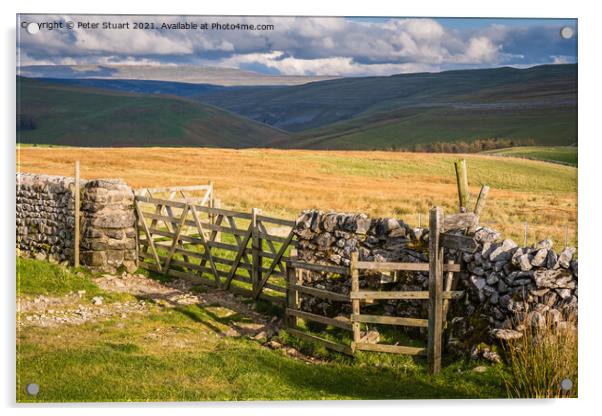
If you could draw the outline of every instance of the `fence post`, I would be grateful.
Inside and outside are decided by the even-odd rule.
[[[526,247],[528,244],[528,223],[526,220],[524,223],[524,246]]]
[[[219,199],[214,199],[213,202],[213,207],[217,209],[220,209],[221,207],[221,200]],[[221,242],[221,231],[217,231],[215,235],[215,237],[214,241]],[[216,218],[218,214],[214,214],[214,218]],[[213,222],[215,223],[213,224],[217,224],[217,220]]]
[[[466,159],[461,159],[454,163],[455,167],[457,182],[459,201],[459,208],[460,212],[467,212],[468,209],[469,199],[468,181]]]
[[[351,255],[350,269],[351,281],[351,292],[359,292],[359,272],[357,267],[358,257],[359,257],[358,252],[352,252]],[[355,352],[355,345],[360,342],[361,335],[360,332],[360,323],[352,319],[353,340],[352,347],[352,352]],[[356,316],[360,314],[360,301],[357,297],[352,300],[352,314]]]
[[[252,264],[251,277],[253,289],[253,292],[256,293],[258,288],[259,283],[261,280],[262,259],[260,254],[261,248],[261,241],[259,237],[259,230],[257,217],[261,211],[257,208],[252,208],[252,221],[251,225],[252,229]]]
[[[431,208],[429,219],[429,303],[428,326],[428,337],[427,356],[430,369],[433,374],[438,374],[441,369],[442,331],[442,297],[443,281],[443,250],[439,243],[439,238],[442,226],[442,210],[438,207]]]
[[[291,249],[289,260],[286,261],[287,283],[287,308],[297,310],[299,306],[299,294],[295,287],[299,283],[298,278],[299,270],[292,265],[292,261],[297,261],[297,254],[296,249]],[[290,314],[286,314],[288,317],[287,323],[289,328],[297,329],[297,317]]]
[[[80,261],[79,257],[80,233],[80,163],[78,159],[75,163],[75,170],[74,174],[75,178],[74,191],[74,238],[73,242],[74,254],[74,267],[79,267]]]
[[[486,185],[483,185],[481,189],[475,205],[474,213],[478,216],[480,216],[484,208],[488,193],[490,188]]]

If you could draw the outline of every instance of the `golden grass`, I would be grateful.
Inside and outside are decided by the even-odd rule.
[[[361,211],[373,216],[395,216],[417,226],[419,212],[425,225],[429,207],[436,205],[443,206],[448,212],[457,210],[457,195],[453,164],[458,155],[383,152],[282,150],[268,149],[146,148],[42,148],[24,147],[17,150],[17,169],[24,172],[72,175],[74,160],[80,160],[82,178],[120,177],[134,188],[202,184],[212,180],[223,206],[244,210],[257,207],[270,215],[293,218],[302,210],[310,208],[343,211]],[[529,243],[550,236],[561,246],[564,239],[564,226],[568,225],[569,244],[577,245],[577,172],[575,168],[534,161],[483,155],[468,155],[470,189],[473,203],[483,182],[492,187],[482,221],[523,244],[523,222],[529,221]]]
[[[568,318],[568,325],[560,327],[554,324],[550,318],[540,327],[534,327],[526,317],[522,323],[524,328],[522,339],[508,341],[506,349],[511,377],[504,380],[510,397],[521,398],[542,398],[577,397],[578,367],[578,343],[577,320],[575,316],[571,314]],[[573,387],[565,391],[561,386],[564,379],[571,380]]]

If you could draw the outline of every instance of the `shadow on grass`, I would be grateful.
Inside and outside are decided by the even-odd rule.
[[[63,349],[42,354],[29,352],[22,355],[18,369],[18,401],[189,401],[212,400],[300,400],[333,399],[417,399],[440,398],[482,398],[502,395],[501,391],[492,391],[492,386],[480,375],[469,375],[451,371],[434,378],[421,370],[406,372],[384,368],[363,367],[335,364],[308,365],[274,351],[261,348],[249,342],[225,340],[219,344],[219,350],[173,354],[167,351],[159,356],[126,351],[130,348],[95,347],[84,349]],[[28,382],[37,382],[42,387],[40,395],[34,398],[25,394],[24,389]]]

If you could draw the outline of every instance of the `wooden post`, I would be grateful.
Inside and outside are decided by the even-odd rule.
[[[261,277],[262,261],[260,253],[261,249],[260,245],[261,243],[259,236],[259,229],[257,217],[261,211],[257,208],[252,208],[252,221],[251,225],[252,229],[252,239],[251,237],[252,245],[251,249],[252,251],[252,264],[251,277],[253,289],[253,292],[256,293],[258,288],[259,282],[261,281]]]
[[[524,223],[524,246],[526,247],[528,244],[528,223],[526,220]]]
[[[443,291],[451,291],[453,286],[454,272],[447,272]],[[451,301],[450,299],[444,299],[443,302],[442,319],[444,327],[447,321],[447,315]],[[447,263],[449,265],[453,264],[453,260],[448,260]]]
[[[357,268],[357,264],[359,256],[357,252],[352,252],[351,255],[350,269],[351,281],[351,292],[359,292],[359,272]],[[352,325],[353,332],[353,336],[352,351],[355,352],[355,345],[360,342],[361,335],[360,332],[360,322],[353,322]],[[360,300],[353,298],[352,301],[352,314],[356,316],[360,314]]]
[[[568,224],[565,224],[564,231],[564,247],[565,249],[568,245]]]
[[[439,207],[435,207],[430,210],[429,225],[429,305],[428,328],[428,338],[427,355],[430,369],[433,374],[439,373],[441,369],[442,335],[442,295],[443,283],[442,268],[443,250],[439,243],[439,237],[442,226],[442,212]]]
[[[78,159],[75,163],[75,170],[74,175],[75,179],[74,194],[74,240],[73,244],[74,250],[74,267],[79,267],[80,261],[79,256],[80,250],[80,182],[80,163]]]
[[[459,208],[460,212],[467,212],[470,197],[469,199],[468,181],[466,159],[462,159],[455,162],[455,169],[457,180],[457,184],[459,200]]]
[[[286,265],[287,279],[288,283],[287,288],[287,306],[288,308],[297,310],[299,306],[299,296],[298,292],[295,288],[295,286],[299,281],[298,277],[299,273],[298,269],[293,267],[291,263],[297,260],[297,254],[296,249],[291,249],[290,256],[289,260],[287,260]],[[296,329],[297,325],[297,317],[293,315],[288,315],[287,323],[289,328]]]
[[[221,208],[221,200],[219,199],[214,199],[213,202],[214,208],[219,209]],[[214,241],[221,242],[221,231],[217,231],[214,235]],[[216,219],[215,224],[217,224],[217,220]],[[214,216],[217,217],[217,215]]]
[[[489,191],[489,187],[487,185],[483,185],[481,189],[475,205],[474,213],[478,216],[480,216],[484,208],[487,197]]]

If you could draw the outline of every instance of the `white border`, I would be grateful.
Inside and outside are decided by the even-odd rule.
[[[147,415],[184,414],[233,414],[261,412],[265,415],[291,415],[315,413],[365,414],[372,411],[396,413],[407,412],[462,414],[477,412],[489,415],[529,412],[544,412],[549,415],[562,414],[594,413],[602,395],[599,391],[601,370],[599,349],[602,345],[600,334],[600,302],[602,274],[599,268],[600,222],[600,156],[602,152],[600,70],[601,15],[594,10],[593,2],[561,1],[529,2],[522,0],[506,0],[499,2],[470,1],[466,0],[401,2],[379,0],[330,2],[322,0],[304,0],[296,2],[252,0],[228,1],[161,2],[108,0],[94,2],[31,0],[18,4],[7,0],[2,6],[3,56],[2,77],[4,97],[1,101],[4,132],[3,145],[3,176],[0,190],[5,202],[1,205],[3,234],[1,254],[4,265],[2,299],[3,331],[2,352],[1,401],[8,414],[82,415],[79,405],[51,405],[43,408],[15,405],[14,356],[15,325],[14,320],[14,233],[14,212],[15,128],[15,13],[129,13],[133,14],[300,15],[481,17],[549,17],[579,18],[579,252],[582,281],[580,304],[580,345],[579,400],[494,400],[364,402],[288,402],[145,404],[143,409],[133,409],[142,405],[113,404],[83,405],[85,413],[94,415],[143,413]]]

